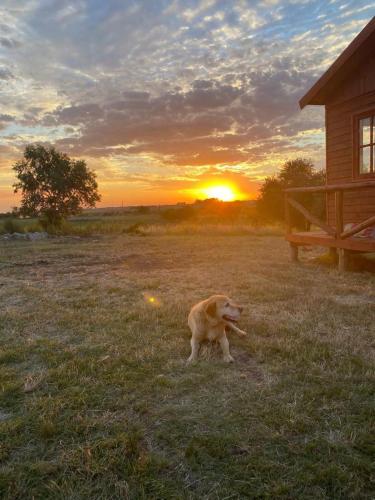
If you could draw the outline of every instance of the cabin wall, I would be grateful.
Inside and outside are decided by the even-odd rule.
[[[375,108],[375,58],[372,58],[351,78],[343,83],[337,90],[334,96],[326,105],[326,150],[327,184],[358,182],[369,178],[355,177],[354,152],[353,115]],[[375,189],[344,192],[344,224],[353,222],[357,223],[375,214]],[[327,207],[327,220],[330,225],[335,225],[334,195],[329,193]],[[371,177],[375,180],[375,176]]]

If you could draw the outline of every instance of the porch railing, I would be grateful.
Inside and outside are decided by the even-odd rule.
[[[343,196],[345,191],[351,191],[371,188],[375,188],[375,180],[369,180],[367,181],[327,185],[323,186],[299,187],[285,189],[285,214],[287,235],[292,233],[292,227],[291,206],[303,215],[306,220],[323,230],[327,234],[338,240],[349,238],[369,227],[375,225],[375,215],[370,217],[362,222],[345,231],[344,228],[343,205]],[[295,193],[319,193],[317,192],[332,193],[333,191],[335,198],[335,227],[330,226],[325,222],[321,220],[310,212],[300,203],[291,196]]]

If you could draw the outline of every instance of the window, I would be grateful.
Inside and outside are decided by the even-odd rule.
[[[361,175],[375,174],[375,112],[370,115],[358,118],[358,174]]]

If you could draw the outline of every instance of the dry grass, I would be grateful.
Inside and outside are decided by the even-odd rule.
[[[283,235],[283,230],[281,226],[271,226],[259,227],[249,224],[240,224],[236,223],[232,224],[205,224],[183,223],[179,223],[177,224],[153,224],[141,226],[140,229],[144,235],[180,235],[184,236],[191,235],[202,235],[206,236],[210,235],[221,236],[242,236],[240,235],[268,236]]]
[[[336,270],[313,263],[313,252],[302,253],[304,264],[292,267],[287,260],[287,246],[279,236],[255,234],[187,234],[186,235],[155,232],[147,236],[110,236],[85,239],[64,238],[35,242],[1,242],[0,255],[0,495],[4,498],[131,498],[190,499],[259,498],[372,498],[374,383],[374,275],[367,273],[337,274]],[[186,320],[190,305],[215,292],[224,292],[247,305],[241,326],[251,334],[244,340],[230,337],[235,365],[223,365],[217,347],[203,346],[200,364],[188,368],[184,363],[189,354],[189,335]]]
[[[56,232],[60,235],[91,236],[100,235],[119,235],[123,234],[144,235],[191,235],[200,234],[205,235],[209,234],[216,235],[256,235],[260,236],[283,235],[283,229],[280,224],[266,227],[258,226],[253,222],[243,223],[237,220],[231,223],[220,221],[220,217],[216,218],[219,222],[201,220],[189,222],[181,222],[173,223],[165,221],[158,210],[147,214],[127,213],[121,215],[99,216],[80,216],[71,218],[63,224],[60,229],[50,228],[49,233]],[[24,219],[0,218],[0,235],[9,232],[32,232],[44,230],[37,219]]]

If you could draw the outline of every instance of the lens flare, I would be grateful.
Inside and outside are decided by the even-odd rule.
[[[148,292],[143,292],[142,296],[143,295],[145,302],[154,307],[159,307],[161,306],[161,302],[159,298]]]

